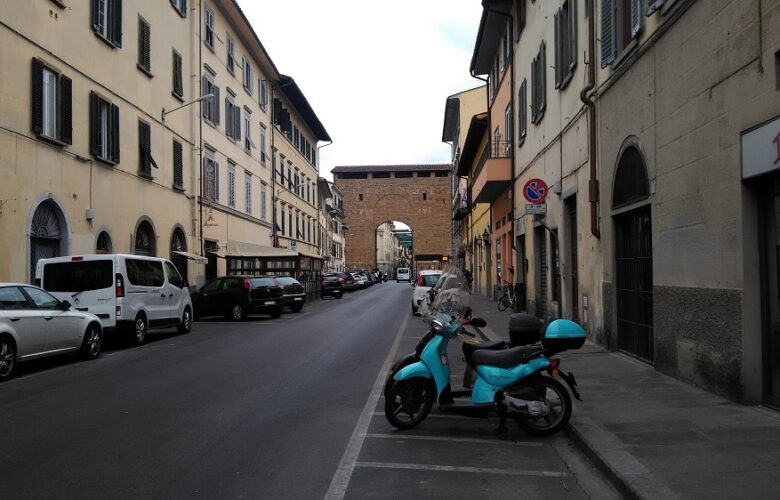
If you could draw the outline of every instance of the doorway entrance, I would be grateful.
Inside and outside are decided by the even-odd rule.
[[[780,409],[780,176],[774,176],[770,182],[766,182],[761,201],[761,212],[759,234],[763,236],[761,243],[762,251],[761,274],[764,278],[763,291],[764,313],[764,354],[765,402]]]

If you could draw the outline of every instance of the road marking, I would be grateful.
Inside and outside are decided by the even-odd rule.
[[[366,462],[356,462],[355,467],[419,470],[447,472],[454,472],[522,476],[530,476],[560,478],[568,476],[565,472],[506,469],[457,466],[402,463]]]
[[[386,439],[413,440],[467,443],[492,444],[500,444],[537,447],[542,446],[542,442],[522,441],[512,441],[495,439],[465,438],[438,436],[415,435],[401,434],[391,434],[369,433],[364,436],[369,438]]]
[[[354,468],[363,445],[368,428],[384,384],[384,379],[397,353],[402,335],[406,328],[410,316],[405,316],[399,328],[392,346],[376,379],[369,397],[353,432],[344,454],[334,475],[328,490],[325,496],[325,500],[342,500],[347,490]]]
[[[445,414],[431,413],[425,418],[427,419],[434,418],[447,419],[470,420],[474,420],[473,418],[461,415],[451,414]],[[375,416],[384,416],[386,413],[377,411],[372,414]]]

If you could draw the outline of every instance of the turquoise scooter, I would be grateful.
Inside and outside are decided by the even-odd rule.
[[[500,419],[498,434],[506,434],[506,420],[511,417],[528,434],[536,436],[549,436],[564,428],[568,423],[572,410],[572,401],[568,390],[556,377],[565,381],[574,396],[580,400],[574,375],[560,370],[560,360],[552,357],[561,351],[581,348],[587,336],[577,323],[562,319],[552,321],[545,328],[540,345],[524,346],[501,350],[476,349],[471,358],[477,376],[472,390],[451,391],[447,347],[450,340],[468,334],[463,328],[470,323],[484,324],[484,320],[468,317],[467,296],[463,289],[464,280],[458,271],[449,270],[440,278],[448,281],[437,285],[436,295],[429,313],[432,337],[419,355],[419,360],[400,369],[392,377],[393,382],[386,385],[385,414],[389,422],[398,429],[411,429],[425,420],[435,400],[440,411],[478,418],[485,418],[496,413]]]

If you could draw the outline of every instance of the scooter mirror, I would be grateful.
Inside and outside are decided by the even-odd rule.
[[[475,327],[482,328],[480,327],[485,327],[487,324],[486,320],[482,318],[472,318],[469,322],[469,324]]]

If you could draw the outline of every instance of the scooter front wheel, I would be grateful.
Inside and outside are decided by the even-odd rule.
[[[404,430],[413,428],[422,422],[430,412],[433,403],[434,395],[431,381],[424,378],[413,378],[395,382],[389,389],[385,397],[385,416],[394,427]]]
[[[553,435],[562,429],[568,424],[572,411],[572,401],[567,389],[558,381],[550,377],[540,376],[533,386],[538,396],[538,400],[545,402],[550,406],[549,414],[543,417],[536,417],[524,416],[515,418],[518,425],[529,435],[542,437]]]

